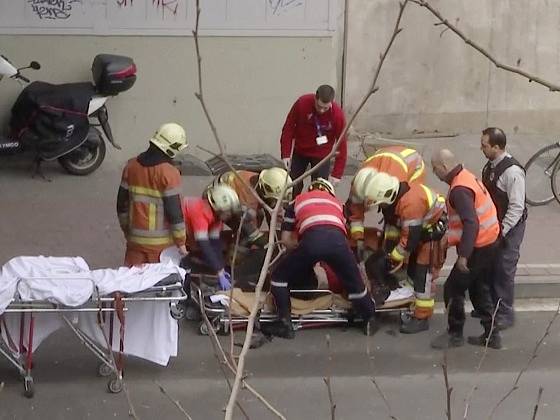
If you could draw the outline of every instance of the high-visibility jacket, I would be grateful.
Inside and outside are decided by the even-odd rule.
[[[468,188],[473,191],[475,198],[474,204],[479,225],[479,229],[474,246],[478,248],[494,243],[498,237],[500,230],[496,209],[490,195],[482,183],[472,173],[465,169],[462,169],[451,182],[447,201],[447,205],[449,217],[448,236],[448,241],[450,246],[455,246],[460,243],[463,231],[463,226],[459,216],[449,201],[449,197],[453,188],[460,186]]]
[[[298,195],[293,205],[293,213],[295,218],[296,230],[300,236],[308,229],[315,226],[325,225],[339,227],[346,235],[345,219],[343,215],[343,208],[341,203],[333,196],[326,191],[314,190]],[[290,208],[287,212],[285,220],[290,220],[291,211]]]
[[[408,249],[408,245],[409,231],[411,227],[417,227],[428,228],[434,225],[439,221],[445,210],[445,198],[423,184],[412,184],[407,192],[400,197],[395,207],[395,215],[397,219],[397,226],[400,230],[399,244],[391,251],[391,259],[398,262],[403,261],[409,254],[412,250]]]
[[[186,197],[183,201],[183,212],[187,229],[187,240],[189,249],[197,249],[197,241],[200,241],[220,238],[220,234],[223,228],[223,222],[216,216],[207,200],[202,198],[190,197]]]
[[[151,249],[160,250],[174,243],[178,246],[184,245],[186,237],[185,224],[182,217],[180,205],[181,183],[181,177],[179,171],[169,163],[165,162],[152,166],[143,166],[137,159],[137,157],[129,160],[123,171],[120,187],[126,197],[122,206],[118,210],[119,221],[128,243]],[[173,206],[174,213],[173,220],[166,210]]]
[[[362,168],[367,167],[375,168],[379,172],[384,172],[399,179],[399,182],[418,183],[423,183],[425,178],[425,165],[421,155],[416,150],[401,146],[389,146],[380,149],[362,163]],[[365,210],[364,203],[358,199],[351,193],[349,201],[349,211],[350,233],[353,240],[363,240]]]

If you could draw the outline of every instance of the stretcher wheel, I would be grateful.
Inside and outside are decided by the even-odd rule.
[[[209,334],[209,330],[207,324],[203,321],[202,321],[199,326],[199,333],[204,336],[208,336]]]
[[[178,320],[185,318],[185,309],[183,305],[175,304],[171,304],[170,307],[170,314],[173,319]]]
[[[113,378],[107,382],[107,387],[110,393],[119,393],[121,392],[123,388],[123,384],[121,379],[117,378]]]
[[[29,377],[25,377],[27,378],[24,378],[24,396],[28,398],[32,398],[34,395],[35,390],[33,378]]]
[[[98,367],[97,372],[100,377],[106,377],[110,376],[113,372],[113,371],[112,367],[103,362],[98,365]]]

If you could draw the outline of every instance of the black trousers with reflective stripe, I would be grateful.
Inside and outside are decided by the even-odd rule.
[[[290,289],[307,282],[306,279],[313,275],[313,268],[316,263],[321,261],[327,263],[342,283],[348,295],[364,293],[365,286],[354,256],[347,242],[346,236],[340,229],[333,226],[324,225],[308,228],[300,239],[297,247],[282,259],[272,273],[272,282],[282,286],[271,285],[271,291],[275,299],[278,310],[279,318],[289,318],[291,312],[290,297]],[[375,306],[370,296],[367,292],[364,297],[351,300],[356,311],[362,319],[369,320],[375,312]]]
[[[314,166],[318,164],[322,159],[303,156],[294,152],[292,157],[291,164],[290,176],[292,179],[296,179],[304,173],[309,165]],[[319,178],[328,179],[330,171],[330,161],[327,161],[320,166],[311,176],[312,180]],[[303,188],[303,180],[297,184],[293,186],[293,198],[300,194]]]
[[[470,271],[467,273],[460,272],[455,266],[451,271],[444,285],[444,300],[448,313],[448,330],[451,335],[462,335],[465,321],[464,303],[465,301],[465,291],[470,290],[476,298],[471,300],[476,311],[480,314],[481,320],[481,324],[488,333],[490,328],[494,306],[493,305],[490,289],[493,278],[493,271],[496,263],[498,244],[496,243],[483,247],[474,249],[468,261],[468,267]]]

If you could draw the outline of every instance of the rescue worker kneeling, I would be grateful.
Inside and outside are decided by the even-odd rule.
[[[189,254],[183,259],[182,264],[196,272],[207,272],[217,275],[221,289],[226,290],[231,289],[231,275],[226,271],[223,256],[223,247],[220,235],[223,228],[223,222],[228,220],[240,211],[239,199],[235,191],[228,186],[219,184],[208,188],[202,198],[187,197],[183,201],[183,212],[187,228],[187,239]]]
[[[213,185],[222,184],[231,187],[238,195],[241,208],[241,212],[233,215],[226,223],[233,232],[237,232],[242,220],[240,245],[249,248],[256,246],[262,248],[268,243],[268,238],[260,229],[263,221],[267,215],[262,206],[256,198],[250,188],[253,188],[260,198],[272,208],[276,205],[277,200],[281,199],[282,192],[286,183],[290,184],[292,181],[285,169],[275,167],[267,169],[263,169],[260,173],[242,170],[234,172],[228,171],[216,178]],[[289,202],[291,200],[292,188],[288,188],[283,199]]]
[[[362,279],[355,259],[347,242],[343,205],[336,199],[334,187],[329,181],[319,178],[311,183],[308,192],[298,195],[294,203],[288,207],[282,228],[282,239],[287,245],[293,231],[297,231],[298,242],[294,249],[280,261],[271,276],[271,292],[275,299],[279,319],[272,324],[261,324],[261,329],[264,334],[294,339],[294,331],[291,320],[290,288],[303,279],[309,276],[317,262],[325,262],[342,282],[354,309],[364,322],[365,331],[369,331],[368,324],[374,320],[375,306]]]
[[[400,329],[402,333],[416,333],[427,330],[429,326],[428,320],[433,315],[434,300],[432,290],[432,281],[438,275],[445,258],[441,254],[442,244],[445,250],[445,244],[440,242],[446,240],[444,235],[446,228],[445,205],[445,198],[424,185],[417,183],[399,182],[399,178],[383,173],[377,173],[364,188],[365,207],[379,205],[385,214],[391,214],[391,225],[386,222],[385,229],[385,249],[393,265],[408,263],[407,272],[413,283],[415,295],[415,308],[413,318],[404,319]],[[394,236],[386,234],[390,231]],[[391,243],[397,246],[387,245]]]

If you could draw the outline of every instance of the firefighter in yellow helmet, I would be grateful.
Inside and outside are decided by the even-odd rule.
[[[173,123],[162,124],[149,141],[148,149],[128,162],[123,170],[117,197],[117,212],[119,223],[127,242],[124,264],[128,266],[158,262],[161,251],[173,244],[177,246],[181,254],[186,255],[186,233],[181,204],[181,177],[179,171],[172,164],[173,159],[188,145],[185,130],[179,124]]]

